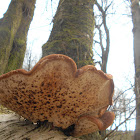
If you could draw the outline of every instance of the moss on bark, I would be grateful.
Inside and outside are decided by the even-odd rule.
[[[0,75],[11,70],[21,68],[23,62],[25,50],[26,48],[26,40],[27,34],[29,27],[31,21],[33,16],[35,5],[36,0],[27,1],[23,0],[17,1],[19,0],[12,0],[7,11],[4,16],[5,17],[0,20]]]
[[[92,50],[93,36],[94,25],[93,6],[93,1],[89,0],[76,0],[78,1],[73,0],[69,0],[65,1],[66,0],[60,0],[58,8],[55,16],[53,22],[54,23],[53,28],[51,34],[47,43],[43,45],[43,56],[45,56],[51,54],[64,54],[74,59],[77,64],[78,68],[79,67],[89,64],[93,64],[93,59],[92,61],[93,54]]]
[[[21,4],[17,4],[17,2],[16,1],[12,1],[10,5],[8,10],[4,16],[4,18],[0,20],[0,53],[1,51],[0,58],[0,74],[4,73],[4,70],[6,65],[8,61],[8,57],[9,57],[12,44],[12,40],[13,40],[17,29],[18,29],[21,19],[21,10],[19,10],[21,6]]]
[[[6,66],[4,73],[5,71],[5,73],[11,70],[17,69],[22,67],[23,62],[26,48],[27,36],[27,35],[31,21],[33,16],[35,5],[36,0],[31,0],[33,1],[24,1],[22,5],[22,15],[21,24],[20,24],[15,36],[14,40],[13,41],[12,48],[10,52],[10,54],[7,65]]]

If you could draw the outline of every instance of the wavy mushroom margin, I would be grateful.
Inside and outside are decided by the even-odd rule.
[[[93,71],[99,74],[104,78],[111,81],[110,94],[109,103],[111,106],[113,102],[112,99],[114,92],[114,83],[112,77],[112,75],[104,73],[102,70],[97,70],[95,66],[91,65],[87,65],[82,67],[78,69],[77,70],[77,66],[73,59],[72,59],[69,57],[65,55],[59,54],[52,54],[50,55],[49,55],[43,58],[34,66],[32,70],[28,71],[24,70],[25,69],[20,69],[14,70],[0,76],[0,80],[2,80],[2,79],[10,77],[12,75],[17,74],[21,74],[29,76],[33,74],[35,72],[39,70],[45,65],[49,62],[55,60],[61,60],[65,61],[71,65],[73,71],[74,77],[77,77],[85,72],[89,70]]]

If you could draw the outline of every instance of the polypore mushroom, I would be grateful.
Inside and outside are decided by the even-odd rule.
[[[53,54],[43,58],[36,64],[32,70],[28,72],[22,69],[15,70],[8,73],[0,76],[0,104],[12,110],[27,119],[33,122],[48,120],[48,121],[53,123],[54,126],[59,127],[65,129],[74,124],[75,124],[75,128],[71,135],[78,136],[96,131],[105,129],[113,123],[114,118],[114,114],[110,112],[105,112],[108,106],[112,104],[112,99],[114,88],[112,77],[95,68],[94,66],[88,65],[81,68],[77,69],[75,62],[70,58],[64,55],[57,54]]]

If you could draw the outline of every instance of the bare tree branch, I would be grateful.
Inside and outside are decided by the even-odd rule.
[[[108,58],[110,43],[110,37],[109,30],[107,26],[106,18],[107,14],[106,13],[109,7],[111,6],[112,2],[107,6],[105,6],[105,10],[102,8],[104,8],[103,4],[103,0],[102,3],[102,7],[97,1],[97,0],[95,2],[95,3],[98,8],[99,11],[101,12],[102,22],[100,25],[96,25],[97,30],[98,28],[99,34],[100,45],[102,52],[102,65],[101,69],[105,72],[106,72],[106,70]],[[103,25],[105,33],[106,39],[105,38],[106,42],[106,46],[104,48],[103,42],[103,38],[101,26]]]
[[[102,140],[106,140],[104,139],[108,137],[113,133],[115,133],[113,132],[119,128],[117,127],[119,127],[128,120],[129,120],[129,119],[135,111],[137,109],[135,108],[127,118],[122,122],[113,130],[105,136]]]
[[[129,88],[125,90],[120,94],[117,96],[118,97],[114,99],[114,102],[122,95],[127,91],[132,89],[134,86],[134,85]]]

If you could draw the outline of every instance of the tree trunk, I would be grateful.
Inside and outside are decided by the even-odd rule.
[[[92,60],[93,54],[92,48],[93,40],[94,21],[93,8],[93,1],[85,0],[60,0],[58,8],[55,16],[53,20],[54,25],[50,36],[48,41],[43,47],[43,57],[50,54],[64,54],[74,59],[77,64],[78,68],[85,65],[92,64],[93,64],[93,58]]]
[[[29,27],[30,24],[33,17],[33,16],[35,5],[36,0],[12,0],[6,13],[4,16],[4,18],[0,19],[0,75],[7,72],[11,70],[17,69],[22,67],[22,65],[26,48],[26,42],[27,34]]]
[[[92,52],[93,38],[94,22],[93,7],[94,1],[84,0],[70,0],[64,1],[66,0],[60,0],[55,17],[54,16],[53,23],[54,23],[52,31],[48,41],[42,46],[43,57],[47,55],[54,54],[64,54],[72,58],[76,63],[78,68],[79,68],[85,65],[93,64],[93,50]],[[97,131],[96,133],[81,137],[82,139],[86,140],[101,139],[101,137]]]
[[[135,140],[140,140],[140,9],[139,0],[131,0],[132,3],[131,8],[132,12],[133,26],[134,43],[134,55],[135,71],[135,86],[136,102],[136,125],[135,136]]]
[[[38,126],[31,123],[22,119],[19,120],[19,116],[18,116],[14,114],[7,114],[3,115],[0,115],[0,139],[3,140],[52,140],[50,139],[57,140],[81,140],[77,138],[68,137],[62,133],[63,132],[56,130],[58,129],[53,129],[49,127],[44,126],[38,127]]]

